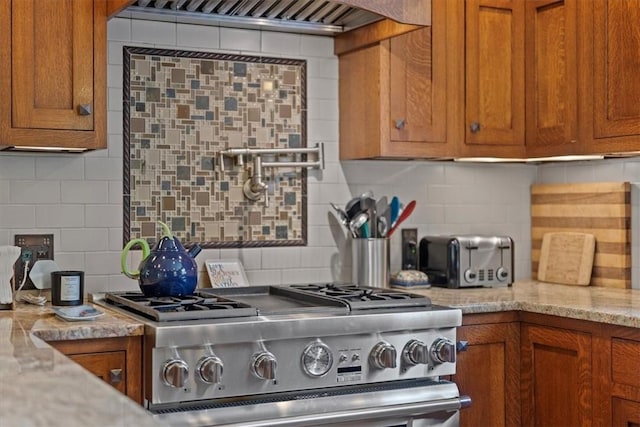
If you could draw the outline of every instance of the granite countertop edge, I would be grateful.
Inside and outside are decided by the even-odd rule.
[[[461,309],[463,315],[515,311],[527,312],[636,328],[640,328],[640,290],[551,284],[532,280],[517,281],[510,287],[490,288],[445,289],[433,287],[428,289],[409,291],[429,296],[434,304],[443,305]]]

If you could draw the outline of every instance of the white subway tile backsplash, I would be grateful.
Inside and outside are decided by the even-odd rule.
[[[108,87],[113,89],[118,88],[122,89],[123,85],[123,71],[122,64],[109,64],[107,67],[107,83]]]
[[[61,199],[60,181],[55,181],[18,180],[10,182],[10,195],[9,199],[12,204],[20,204],[59,203]]]
[[[122,181],[108,181],[108,204],[123,204],[123,185]]]
[[[175,46],[177,42],[177,23],[168,22],[139,20],[133,20],[131,27],[131,38],[137,42],[142,42],[151,43],[156,46],[161,45],[171,45]]]
[[[334,57],[334,41],[333,37],[308,35],[302,35],[300,39],[300,48],[303,55],[311,57],[332,58]]]
[[[90,228],[62,229],[60,231],[60,238],[57,244],[60,251],[74,252],[72,251],[85,252],[108,251],[109,247],[109,228]]]
[[[123,112],[123,93],[122,88],[109,88],[108,93],[108,98],[107,107],[108,111]]]
[[[76,180],[80,180],[84,179],[84,156],[71,156],[59,155],[57,156],[37,157],[35,165],[36,175],[36,179],[44,181],[51,180],[60,180],[65,179]]]
[[[0,179],[10,180],[19,179],[35,179],[36,177],[35,162],[37,157],[24,156],[16,155],[12,153],[6,154],[2,153],[0,156]]]
[[[332,257],[337,251],[335,247],[309,247],[305,248],[302,248],[300,256],[300,266],[305,268],[314,267],[327,267],[330,265],[330,261]]]
[[[10,186],[10,185],[9,181],[4,181],[0,180],[0,204],[5,204],[9,203],[10,191],[9,192]]]
[[[279,248],[276,250],[268,250],[265,248],[262,252],[262,257],[261,264],[263,270],[294,268],[298,267],[300,264],[300,248],[296,247],[289,247],[285,248]]]
[[[84,207],[81,205],[75,205],[71,204],[65,205],[58,205],[38,204],[36,207],[36,227],[58,228],[81,227],[85,226],[84,215]]]
[[[297,57],[300,55],[301,45],[301,36],[296,34],[284,33],[268,31],[263,31],[261,34],[261,52],[285,54],[289,57]]]
[[[85,180],[121,180],[123,175],[122,163],[122,159],[118,158],[85,158]]]
[[[237,29],[220,27],[220,48],[225,50],[240,51],[248,53],[256,53],[260,52],[261,44],[261,32],[253,30]]]
[[[108,121],[107,128],[108,134],[123,134],[123,113],[116,111],[107,111],[107,117]]]
[[[261,270],[256,270],[246,271],[247,278],[250,285],[256,286],[263,285],[277,285],[282,284],[282,270],[278,269],[268,270],[263,269]]]
[[[339,63],[337,57],[325,58],[316,58],[312,57],[307,59],[307,74],[309,78],[315,78],[317,77],[338,79],[339,73]]]
[[[120,219],[118,227],[108,229],[108,240],[109,238],[108,246],[109,251],[121,251],[123,248],[125,243],[123,241],[123,230],[122,225],[121,214],[116,217]]]
[[[181,47],[189,48],[218,49],[220,46],[220,28],[215,26],[193,25],[185,24],[177,26],[177,45]]]
[[[122,226],[123,207],[120,205],[89,205],[85,205],[84,214],[85,212],[85,227],[105,227],[110,228]]]
[[[127,41],[131,40],[131,34],[132,20],[125,18],[114,17],[108,21],[107,32],[108,40],[116,40]]]
[[[323,269],[288,269],[282,271],[282,276],[281,283],[285,285],[308,283],[323,283],[332,282],[333,278],[330,271],[325,268]]]
[[[56,241],[54,237],[54,260],[58,266],[62,270],[76,270],[85,271],[85,256],[84,252],[61,252],[55,247]],[[86,283],[86,276],[85,281]]]
[[[61,199],[62,203],[103,203],[105,204],[109,202],[109,186],[107,181],[61,181]]]
[[[85,268],[93,274],[100,275],[105,275],[112,274],[121,270],[120,261],[120,253],[116,252],[96,251],[85,253]],[[127,279],[132,280],[135,284],[136,282],[131,279]]]
[[[36,205],[17,205],[19,204],[4,205],[0,204],[0,227],[11,229],[20,228],[33,228],[36,226],[35,213]]]
[[[338,100],[338,79],[317,78],[313,78],[307,77],[307,86],[309,100],[310,99]]]

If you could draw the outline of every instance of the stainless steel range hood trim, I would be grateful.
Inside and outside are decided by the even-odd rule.
[[[190,24],[252,29],[259,29],[331,36],[346,31],[345,27],[334,25],[301,21],[260,18],[249,16],[234,16],[196,12],[167,10],[135,6],[131,6],[115,16],[126,18]]]

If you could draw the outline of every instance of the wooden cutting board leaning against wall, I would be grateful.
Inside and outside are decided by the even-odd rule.
[[[543,235],[552,232],[569,232],[588,233],[594,235],[596,242],[594,259],[590,285],[617,288],[631,288],[631,225],[630,182],[616,183],[539,184],[531,186],[531,200],[532,278],[537,279]]]

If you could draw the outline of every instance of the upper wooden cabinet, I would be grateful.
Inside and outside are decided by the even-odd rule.
[[[469,145],[524,146],[524,3],[520,1],[506,2],[502,0],[466,0],[465,5],[465,56],[466,60],[465,69],[466,92],[465,99],[465,143]],[[513,154],[518,155],[517,149]]]
[[[32,0],[0,0],[0,27],[4,29],[0,37],[0,90],[5,94],[0,101],[0,146],[65,148],[70,149],[93,149],[106,147],[106,48],[107,2],[103,0],[49,0],[45,2]]]
[[[526,77],[526,152],[529,157],[570,154],[574,150],[578,141],[577,126],[578,119],[577,88],[578,65],[577,60],[578,32],[577,27],[577,0],[528,0],[525,5],[526,26],[525,45]]]
[[[637,76],[640,72],[640,38],[637,33],[637,23],[640,18],[640,2],[629,0],[598,0],[591,2],[580,2],[585,25],[591,24],[592,31],[586,33],[583,47],[580,52],[585,58],[586,69],[580,91],[585,99],[584,125],[593,130],[589,151],[606,153],[613,152],[640,151],[640,80]]]
[[[412,28],[408,31],[383,40],[352,49],[340,48],[339,76],[340,122],[340,156],[341,160],[373,158],[441,157],[451,155],[451,148],[446,144],[447,116],[446,102],[447,98],[447,25],[446,0],[433,0],[432,5],[433,26],[428,27]],[[377,33],[386,22],[358,30],[362,40],[367,40],[369,34]],[[336,46],[342,46],[346,38],[354,38],[352,34],[336,40]]]

